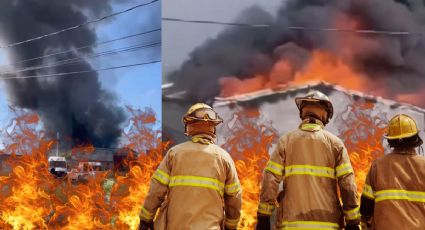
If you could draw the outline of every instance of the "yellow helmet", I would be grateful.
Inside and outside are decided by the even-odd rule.
[[[419,133],[416,122],[415,123],[414,119],[409,116],[405,114],[401,114],[394,116],[389,122],[387,135],[383,136],[387,139],[393,140],[394,139],[401,139],[411,137]]]
[[[222,118],[212,109],[212,107],[206,104],[202,103],[196,103],[190,107],[184,116],[183,119],[184,124],[186,124],[193,121],[206,121],[211,122],[217,125],[222,122],[223,122]]]

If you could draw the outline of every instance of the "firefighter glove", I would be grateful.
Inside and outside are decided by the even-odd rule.
[[[362,230],[361,226],[359,225],[347,225],[345,228],[345,230]]]
[[[269,230],[271,229],[270,220],[270,216],[257,215],[257,221],[256,230]]]
[[[154,222],[148,222],[141,220],[140,219],[139,230],[154,230],[153,223]]]

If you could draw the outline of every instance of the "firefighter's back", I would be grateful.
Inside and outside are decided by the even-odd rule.
[[[314,131],[307,131],[299,129],[290,133],[282,138],[286,138],[285,160],[284,185],[284,197],[281,203],[283,208],[282,213],[277,213],[280,218],[289,222],[304,221],[315,221],[331,227],[339,223],[340,217],[340,207],[337,192],[336,174],[335,169],[339,152],[343,147],[342,141],[332,134],[322,129]]]
[[[167,211],[166,216],[167,220],[167,229],[220,229],[221,223],[223,219],[223,191],[227,176],[229,159],[231,159],[228,153],[215,144],[206,145],[189,141],[174,147],[170,152],[170,168],[171,168],[168,198]]]
[[[372,166],[371,183],[373,187],[375,199],[374,216],[374,220],[375,229],[425,229],[425,158],[414,153],[406,154],[394,152],[376,160]]]

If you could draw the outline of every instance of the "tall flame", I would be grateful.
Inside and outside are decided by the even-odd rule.
[[[373,103],[362,100],[354,101],[347,107],[346,111],[342,113],[337,120],[343,121],[339,126],[340,136],[346,145],[353,168],[355,172],[357,188],[359,193],[362,191],[366,177],[373,160],[384,155],[383,137],[386,131],[387,121],[386,114],[378,111]],[[345,114],[348,117],[344,118]]]
[[[134,150],[140,153],[138,157],[133,159],[129,159],[126,163],[129,167],[129,173],[123,176],[116,174],[116,183],[113,187],[111,201],[113,204],[113,213],[117,216],[116,227],[120,229],[130,227],[130,229],[137,229],[139,222],[139,216],[141,205],[147,194],[149,187],[150,178],[153,173],[163,158],[164,151],[168,148],[169,142],[162,142],[159,130],[153,131],[153,126],[157,125],[155,114],[152,110],[141,111],[128,107],[129,111],[132,115],[130,128],[124,135],[128,142],[126,147]]]
[[[89,178],[87,183],[73,184],[68,180],[55,179],[48,171],[47,154],[56,142],[47,139],[43,131],[39,131],[38,116],[34,114],[18,113],[5,134],[6,147],[3,154],[11,154],[7,163],[11,170],[7,175],[0,176],[0,229],[38,229],[42,228],[85,229],[137,229],[141,205],[148,191],[150,178],[160,161],[169,144],[161,141],[160,132],[154,128],[157,124],[153,110],[137,110],[128,108],[132,117],[126,130],[123,135],[126,144],[123,149],[130,149],[139,154],[131,156],[125,161],[128,171],[119,173],[105,172]],[[241,221],[238,229],[253,229],[255,225],[262,173],[269,156],[269,151],[278,138],[278,133],[273,127],[271,121],[265,121],[257,109],[245,109],[235,114],[236,120],[230,130],[229,136],[223,147],[231,153],[234,159],[243,190],[243,205]],[[344,122],[339,132],[347,147],[356,175],[356,181],[359,191],[362,189],[365,177],[372,161],[383,154],[382,137],[385,131],[385,114],[377,114],[373,103],[358,101],[349,105],[339,120]]]
[[[47,160],[44,153],[50,149],[55,142],[43,139],[44,133],[37,130],[36,126],[39,120],[38,116],[34,114],[20,114],[14,110],[15,114],[18,115],[9,126],[11,130],[3,136],[6,146],[3,154],[8,154],[11,156],[6,163],[11,170],[10,174],[2,177],[0,185],[0,228],[5,229],[22,229],[47,228],[46,218],[50,213],[52,209],[52,204],[50,198],[50,193],[57,185],[52,175],[49,174]],[[33,154],[24,154],[30,152]]]
[[[278,135],[276,130],[270,124],[266,122],[258,124],[260,117],[259,111],[255,109],[246,109],[235,114],[237,121],[230,130],[230,135],[223,147],[231,154],[235,160],[236,167],[242,188],[242,207],[241,220],[238,229],[254,229],[256,221],[256,216],[259,199],[260,185],[263,170],[269,158],[269,149],[274,142],[276,142]]]
[[[6,147],[3,153],[8,155],[6,171],[0,174],[0,223],[0,229],[133,229],[137,229],[139,221],[138,214],[149,185],[150,176],[161,160],[163,152],[167,145],[161,142],[161,138],[156,126],[155,114],[151,109],[139,110],[127,108],[132,116],[123,138],[125,143],[123,151],[131,150],[141,154],[130,156],[125,163],[129,172],[117,172],[115,176],[113,172],[107,171],[88,178],[86,183],[73,184],[70,180],[57,179],[49,173],[47,155],[56,141],[47,139],[45,134],[40,128],[38,115],[13,110],[16,116],[6,130],[5,137]],[[80,146],[71,153],[82,152],[89,154],[94,150],[93,146]],[[2,166],[0,170],[6,170]]]

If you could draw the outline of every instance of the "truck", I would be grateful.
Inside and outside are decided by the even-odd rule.
[[[48,158],[49,168],[49,172],[58,177],[64,177],[66,174],[67,176],[67,163],[65,157],[57,156],[51,156]]]
[[[100,162],[79,162],[78,166],[76,169],[72,169],[68,176],[72,182],[85,182],[87,181],[89,177],[94,177],[96,174],[105,170]]]

